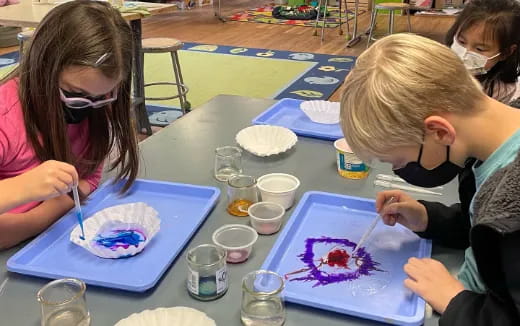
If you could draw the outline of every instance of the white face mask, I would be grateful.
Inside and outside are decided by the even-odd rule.
[[[484,55],[470,51],[469,51],[463,46],[458,42],[456,38],[454,38],[451,48],[461,59],[468,70],[474,75],[479,75],[488,73],[485,67],[488,60],[492,60],[500,55],[500,53],[498,53],[492,57],[488,57]]]

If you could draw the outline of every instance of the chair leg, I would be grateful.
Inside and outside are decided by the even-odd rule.
[[[339,0],[339,27],[338,25],[339,29],[339,35],[342,35],[343,33],[341,23],[342,25],[342,1],[344,0]]]
[[[324,39],[324,33],[325,27],[327,16],[328,4],[328,0],[325,0],[324,12],[323,17],[323,22],[321,30],[321,41],[325,40]]]
[[[369,25],[369,26],[365,32],[365,35],[369,35],[371,28],[375,11],[375,7],[376,5],[375,0],[372,0],[371,5],[371,10],[372,8],[371,15],[371,19]],[[375,24],[374,25],[375,27]]]
[[[349,17],[348,4],[348,0],[342,0],[340,1],[344,1],[345,10],[346,16],[346,23],[347,35],[351,35],[350,34]],[[349,37],[351,36],[347,36]]]
[[[21,61],[23,53],[24,45],[23,39],[22,41],[21,39],[19,42],[20,43],[19,46],[19,62]]]
[[[178,60],[177,54],[174,50],[171,54],[172,64],[174,72],[175,81],[176,81],[179,98],[182,113],[186,115],[186,104],[184,90],[183,86],[182,77],[180,74],[180,66]]]
[[[181,66],[180,67],[180,62],[178,52],[175,52],[174,54],[176,59],[177,71],[180,83],[185,87],[183,87],[185,91],[181,97],[182,97],[186,106],[185,110],[187,112],[191,111],[191,105],[187,99],[187,94],[189,90],[187,86],[184,83]]]
[[[322,2],[322,0],[319,0],[318,4],[318,8],[317,12],[318,11],[315,23],[314,29],[313,36],[317,36],[317,29],[320,16],[320,10]]]
[[[369,35],[367,41],[367,49],[370,45],[371,40],[372,41],[374,31],[376,24],[378,10],[375,8],[373,8],[373,12],[370,29]]]
[[[389,27],[388,34],[391,35],[393,34],[394,26],[394,10],[390,10],[389,17]]]
[[[374,6],[371,13],[371,17],[369,26],[365,33],[366,35],[370,35],[370,34],[374,29],[376,26],[376,18],[375,18],[377,14],[377,9],[375,9]]]
[[[407,16],[408,28],[408,32],[412,33],[410,32],[412,32],[411,21],[411,14],[410,9],[407,9]]]

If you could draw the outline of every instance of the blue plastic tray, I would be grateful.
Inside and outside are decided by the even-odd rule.
[[[93,255],[83,248],[70,242],[69,238],[71,230],[76,226],[77,220],[73,212],[70,212],[9,259],[6,265],[9,271],[52,279],[68,277],[79,278],[88,284],[137,292],[142,292],[154,286],[211,211],[219,197],[220,192],[217,188],[153,181],[137,180],[128,195],[122,198],[118,194],[121,184],[113,186],[106,182],[92,196],[90,201],[83,208],[84,216],[90,216],[100,210],[114,205],[142,201],[156,209],[161,220],[161,229],[144,250],[136,256],[122,259],[104,259]]]
[[[252,124],[260,124],[281,126],[290,129],[300,136],[316,138],[328,140],[336,140],[343,137],[343,135],[339,124],[329,125],[316,123],[311,121],[300,108],[300,103],[304,102],[300,100],[286,98],[281,100],[252,120]]]
[[[336,256],[336,260],[327,253],[344,249],[350,255],[355,244],[376,216],[373,200],[320,192],[307,192],[302,198],[264,263],[262,269],[272,270],[283,276],[290,272],[301,271],[287,276],[284,294],[287,301],[387,323],[402,325],[421,325],[424,319],[425,303],[422,299],[403,286],[406,276],[402,268],[410,257],[429,257],[431,253],[431,242],[420,238],[412,232],[401,226],[389,227],[380,222],[358,253],[364,255],[363,251],[371,255],[372,261],[380,264],[373,266],[379,270],[370,270],[371,275],[362,275],[356,279],[348,281],[343,278],[354,277],[355,272],[362,270],[353,265],[354,259],[350,258],[346,263]],[[318,269],[322,257],[330,258],[333,266],[322,266]],[[371,264],[358,261],[364,268]],[[352,246],[346,244],[345,239],[352,241]],[[349,269],[338,266],[344,263]],[[313,265],[313,269],[302,270]],[[364,261],[369,262],[368,256]]]

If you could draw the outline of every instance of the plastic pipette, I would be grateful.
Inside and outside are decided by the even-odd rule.
[[[418,187],[401,184],[398,184],[386,181],[380,180],[374,180],[374,185],[383,187],[388,188],[392,188],[404,190],[419,193],[433,195],[442,195],[442,193],[424,189]]]
[[[377,174],[376,177],[376,179],[383,180],[383,181],[396,182],[407,183],[405,180],[397,176],[382,174]],[[437,186],[439,187],[434,187],[430,189],[436,189],[440,190],[444,188],[441,186]]]
[[[78,190],[77,186],[74,186],[73,189],[73,194],[75,205],[76,214],[81,230],[82,234],[80,238],[85,241],[85,237],[83,225],[83,216],[80,203],[79,197]]]
[[[382,174],[377,174],[376,177],[376,179],[393,182],[400,182],[405,183],[407,182],[403,179],[399,177],[390,175]]]
[[[352,253],[352,257],[365,241],[374,229],[378,223],[382,216],[378,215],[370,225],[362,236],[358,243],[357,244],[353,252]],[[394,197],[390,197],[384,204],[383,208],[384,207],[394,202],[395,202],[396,198]]]

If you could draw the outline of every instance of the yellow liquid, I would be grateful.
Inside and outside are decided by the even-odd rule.
[[[238,199],[229,204],[227,208],[228,213],[232,215],[237,216],[243,217],[248,216],[248,208],[254,203],[250,201],[243,199]]]

